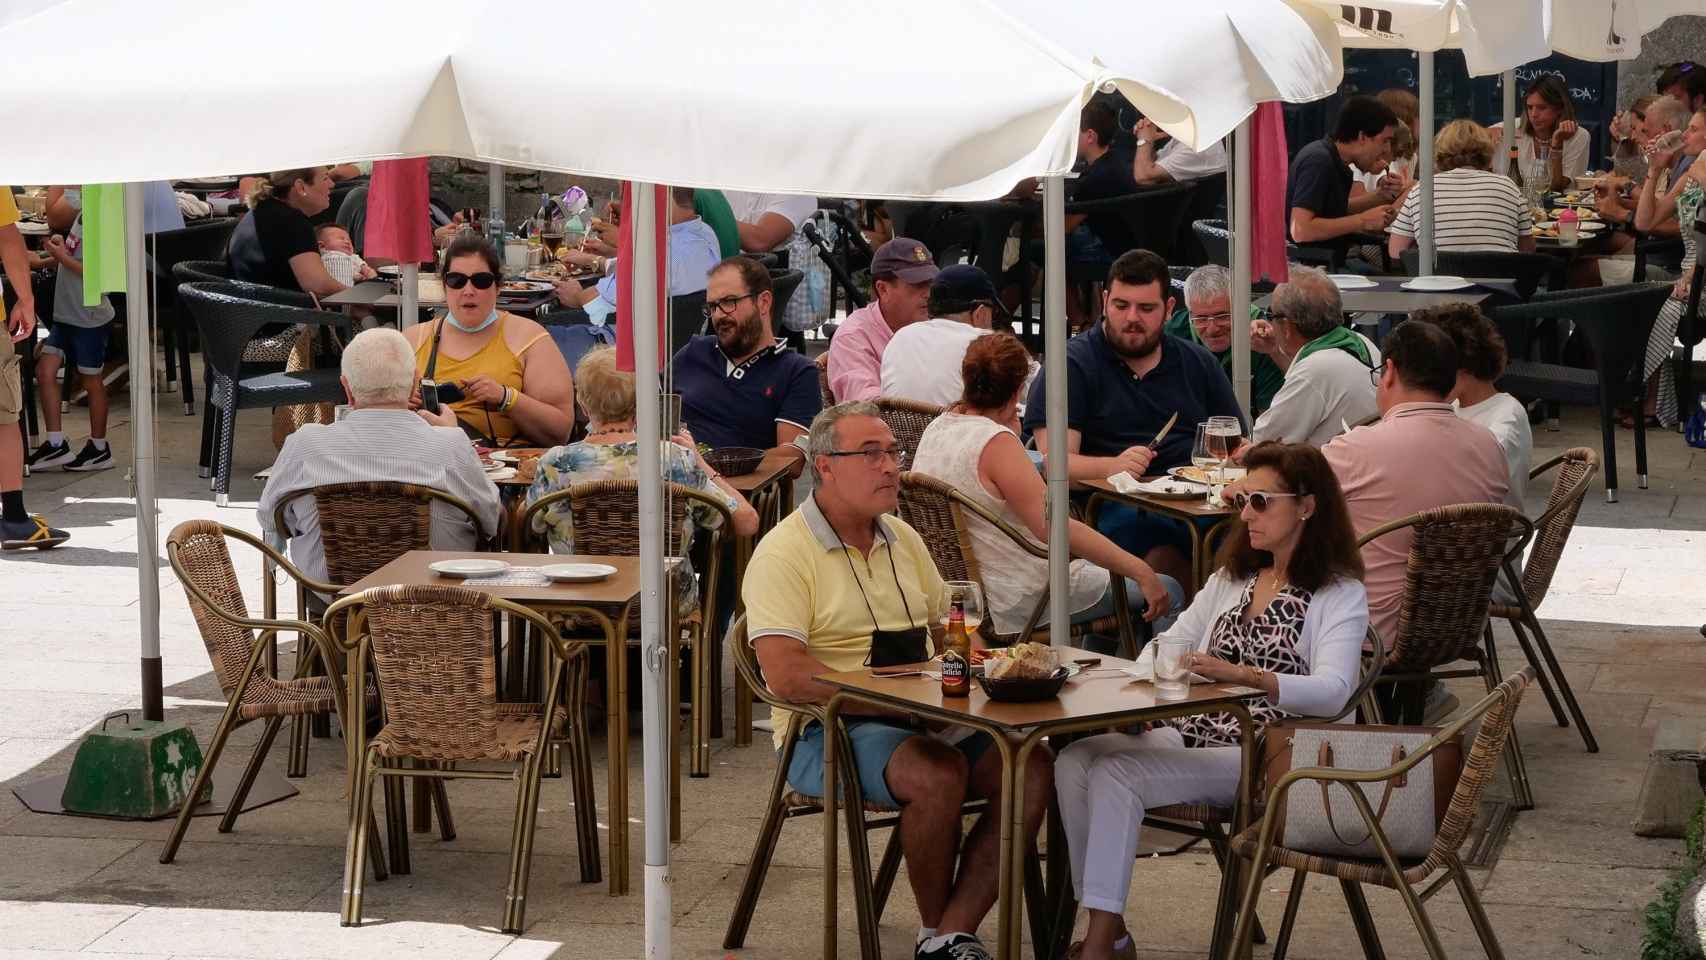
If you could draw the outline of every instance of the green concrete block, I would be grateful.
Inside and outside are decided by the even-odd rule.
[[[203,764],[203,756],[195,736],[184,724],[147,721],[107,725],[88,734],[78,748],[61,800],[65,811],[119,818],[156,819],[176,811],[183,802]],[[209,798],[211,790],[205,788],[197,803]]]

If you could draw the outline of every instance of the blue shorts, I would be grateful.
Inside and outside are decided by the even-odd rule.
[[[52,326],[46,339],[40,347],[43,352],[57,355],[63,358],[69,353],[75,363],[79,374],[100,375],[104,370],[111,323],[92,328],[75,326],[64,323],[57,323]]]
[[[917,730],[877,720],[848,720],[846,725],[863,794],[866,801],[889,807],[899,807],[886,782],[885,771],[891,757],[904,741],[924,734]],[[788,784],[801,795],[822,798],[824,779],[823,764],[824,739],[822,725],[812,722],[806,726],[798,741],[787,775]],[[973,767],[993,742],[987,734],[978,732],[961,739],[955,746],[966,758]]]

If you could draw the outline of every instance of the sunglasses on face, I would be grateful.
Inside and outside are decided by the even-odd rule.
[[[491,288],[497,281],[498,277],[494,273],[483,271],[470,275],[458,272],[449,272],[444,275],[443,280],[445,287],[452,290],[459,290],[470,283],[478,290],[485,290]]]
[[[1247,493],[1242,492],[1235,494],[1232,500],[1234,506],[1241,512],[1247,505],[1253,508],[1256,513],[1264,513],[1276,498],[1296,498],[1299,494],[1274,492],[1255,491]]]

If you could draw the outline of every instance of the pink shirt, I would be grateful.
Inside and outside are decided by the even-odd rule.
[[[1383,524],[1433,507],[1476,502],[1501,503],[1508,484],[1508,466],[1499,443],[1486,428],[1457,417],[1448,403],[1415,402],[1395,405],[1385,413],[1381,422],[1340,435],[1321,448],[1345,494],[1353,526],[1359,536]],[[1377,538],[1362,548],[1370,619],[1389,648],[1394,639],[1403,595],[1407,557],[1414,534],[1405,528]]]
[[[884,350],[895,333],[883,317],[878,302],[873,299],[868,305],[853,311],[835,332],[828,354],[828,374],[831,391],[837,403],[873,399],[881,395],[881,366]]]

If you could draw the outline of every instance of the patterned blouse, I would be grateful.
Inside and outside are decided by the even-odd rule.
[[[637,480],[638,461],[637,440],[606,444],[582,441],[550,449],[539,460],[536,478],[525,497],[529,505],[550,494],[585,482]],[[740,504],[717,486],[689,451],[670,441],[660,442],[663,480],[705,492],[725,503],[732,513]],[[570,554],[575,552],[573,515],[568,500],[558,501],[532,519],[533,532],[546,535],[552,553]],[[681,541],[684,554],[691,545],[694,530],[720,521],[715,513],[696,501],[689,504]],[[677,609],[685,616],[697,605],[697,588],[690,561],[684,558]]]
[[[1299,639],[1312,597],[1312,592],[1287,584],[1275,596],[1266,609],[1246,622],[1242,617],[1251,604],[1256,579],[1252,578],[1245,586],[1241,600],[1221,614],[1212,627],[1207,653],[1233,664],[1248,666],[1278,674],[1308,675],[1311,667],[1298,650]],[[1239,725],[1232,713],[1190,715],[1171,722],[1180,730],[1187,747],[1237,746]],[[1289,715],[1265,700],[1251,703],[1249,709],[1257,731]]]

